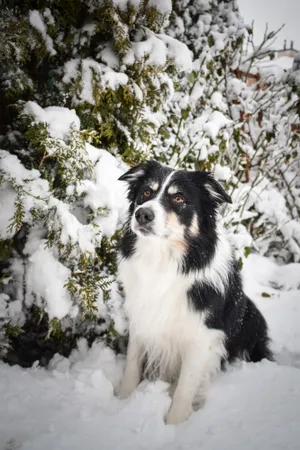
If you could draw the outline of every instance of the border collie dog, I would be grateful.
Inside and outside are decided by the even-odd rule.
[[[272,359],[269,343],[267,325],[261,313],[243,291],[240,273],[230,245],[221,226],[218,210],[223,202],[231,203],[231,199],[210,173],[198,171],[173,170],[154,161],[149,161],[131,169],[119,178],[128,183],[129,213],[125,234],[120,244],[119,255],[119,278],[125,292],[125,309],[129,322],[129,340],[126,367],[119,394],[123,398],[129,396],[145,376],[154,375],[171,383],[173,398],[166,420],[166,424],[176,424],[186,420],[193,410],[193,405],[204,401],[211,376],[220,370],[222,363],[240,358],[255,362],[265,358]]]

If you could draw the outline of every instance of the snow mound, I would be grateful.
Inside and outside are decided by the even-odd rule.
[[[46,304],[45,309],[49,315],[49,319],[56,318],[61,319],[69,313],[72,303],[67,289],[65,285],[70,274],[70,270],[58,261],[54,256],[51,250],[45,247],[45,242],[42,242],[39,247],[30,257],[28,267],[26,272],[27,294],[26,302],[28,307],[33,301],[30,293],[34,291],[35,302],[38,306],[43,307],[43,300]]]
[[[71,178],[67,185],[65,194],[59,198],[54,190],[50,190],[48,181],[41,178],[40,171],[26,169],[18,157],[0,149],[0,171],[5,177],[0,189],[0,206],[3,210],[0,220],[0,239],[11,239],[20,228],[20,223],[14,219],[16,208],[21,203],[24,220],[31,226],[24,250],[26,261],[26,275],[21,279],[19,267],[13,267],[12,276],[20,281],[20,290],[25,292],[25,303],[27,307],[35,304],[48,313],[50,319],[76,318],[80,311],[75,298],[71,299],[66,284],[73,277],[74,265],[82,255],[95,256],[96,248],[100,246],[103,236],[111,237],[123,225],[128,209],[125,183],[119,183],[118,178],[129,168],[122,161],[105,150],[99,149],[86,142],[79,141],[77,146],[78,133],[71,139],[71,130],[80,131],[80,120],[75,111],[60,107],[41,108],[36,102],[26,102],[24,113],[32,117],[35,123],[46,123],[50,135],[46,148],[47,155],[53,155],[53,148],[58,148],[62,155],[68,151],[64,169],[72,170],[72,166],[81,165],[83,173],[82,178]],[[109,317],[114,320],[118,332],[123,333],[126,326],[121,308],[122,300],[115,281],[111,276],[111,294],[108,300],[104,302],[103,293],[100,287],[95,301],[98,307],[97,314],[109,324]],[[23,318],[21,295],[17,297],[15,306],[8,305],[5,298],[0,310],[2,318],[7,316],[6,310],[11,312],[11,317],[17,322]],[[40,221],[36,221],[32,210],[42,214],[48,228],[44,229]],[[64,246],[68,259],[61,260],[59,256],[60,246]],[[53,235],[52,242],[47,238],[50,230]]]
[[[266,450],[298,450],[300,437],[299,418],[300,390],[300,308],[298,284],[300,280],[300,264],[279,267],[268,259],[251,254],[246,260],[243,271],[246,291],[253,298],[265,315],[270,326],[277,362],[241,363],[230,367],[227,372],[220,374],[213,383],[206,405],[192,415],[188,421],[178,426],[165,426],[164,418],[171,400],[168,394],[168,385],[160,381],[152,382],[144,381],[128,399],[121,400],[114,396],[114,390],[119,384],[124,366],[124,357],[117,356],[101,343],[95,343],[89,351],[83,338],[68,359],[56,354],[47,370],[35,366],[26,370],[0,363],[1,384],[0,389],[0,448],[30,450],[73,450],[85,448],[92,450],[106,449],[156,450],[199,450],[217,450],[224,448],[251,450],[259,448]],[[272,287],[273,280],[284,279],[283,290],[279,291]],[[267,292],[271,297],[263,297],[262,292]]]
[[[24,114],[28,114],[34,118],[35,122],[42,122],[47,124],[49,133],[53,138],[64,139],[69,135],[70,129],[79,130],[80,128],[80,121],[74,109],[70,110],[69,108],[53,106],[42,109],[36,102],[30,101],[25,104],[24,110]]]

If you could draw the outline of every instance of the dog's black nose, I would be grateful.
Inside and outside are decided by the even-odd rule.
[[[153,221],[154,217],[154,213],[152,209],[148,208],[140,208],[136,211],[135,215],[137,222],[142,226],[146,225]]]

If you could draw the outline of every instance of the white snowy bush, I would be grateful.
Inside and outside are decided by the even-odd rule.
[[[251,242],[258,251],[287,261],[300,259],[299,223],[300,166],[299,157],[300,144],[299,133],[299,94],[296,89],[288,85],[286,74],[268,57],[263,57],[276,33],[266,33],[260,46],[253,45],[253,30],[242,22],[236,2],[200,1],[196,2],[176,0],[169,32],[189,46],[194,56],[193,69],[187,76],[179,74],[175,83],[176,89],[169,109],[168,120],[160,129],[160,134],[155,143],[158,154],[163,150],[163,160],[172,165],[213,171],[216,178],[223,183],[233,198],[233,205],[225,209],[225,223],[229,228],[240,257],[248,253]]]
[[[191,54],[186,45],[165,34],[163,28],[167,24],[172,2],[141,1],[127,2],[112,0],[86,2],[75,0],[69,4],[61,2],[36,9],[28,2],[23,5],[14,2],[0,15],[5,35],[5,45],[0,56],[3,67],[1,78],[1,93],[4,99],[3,135],[0,140],[1,205],[6,213],[1,216],[0,227],[1,252],[6,259],[1,269],[4,295],[1,299],[1,324],[9,338],[31,324],[30,332],[41,319],[47,336],[84,335],[91,339],[100,336],[108,343],[114,345],[117,338],[124,333],[126,325],[121,308],[122,297],[116,282],[116,247],[128,206],[123,184],[116,181],[128,166],[151,156],[151,141],[166,118],[167,105],[174,90],[173,79],[175,73],[188,70],[191,66]],[[14,33],[16,21],[23,33]]]
[[[115,316],[120,302],[120,296],[117,290],[113,288],[114,296],[108,300],[107,293],[110,285],[116,281],[108,269],[100,270],[101,259],[96,249],[101,248],[103,236],[112,237],[122,225],[127,208],[126,197],[123,185],[116,180],[124,171],[125,165],[105,150],[99,149],[86,142],[80,132],[80,121],[74,111],[61,107],[51,107],[43,109],[33,102],[25,104],[24,113],[30,114],[33,119],[31,127],[41,126],[43,131],[43,151],[39,165],[40,171],[35,169],[27,170],[18,157],[4,150],[0,152],[1,196],[5,213],[1,218],[0,238],[3,242],[16,237],[26,228],[26,240],[22,250],[23,266],[18,265],[19,256],[14,252],[8,272],[7,292],[11,292],[12,300],[8,306],[14,305],[10,319],[21,326],[25,319],[23,307],[30,308],[33,304],[47,313],[52,326],[58,325],[55,319],[61,320],[67,317],[81,321],[83,315],[88,314],[107,322]],[[48,158],[57,162],[57,172],[61,173],[62,179],[59,188],[51,183],[51,171],[43,173],[43,165]],[[17,289],[18,283],[13,270],[16,264],[18,277],[22,276],[24,289]],[[119,319],[115,332],[124,333],[124,326]],[[64,325],[69,326],[68,320]]]

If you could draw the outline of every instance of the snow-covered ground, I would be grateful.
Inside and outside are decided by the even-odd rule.
[[[183,450],[235,450],[299,450],[300,439],[300,263],[279,267],[266,258],[250,255],[243,268],[246,292],[256,301],[268,320],[277,359],[276,363],[265,361],[257,364],[241,363],[219,375],[214,382],[206,405],[181,426],[165,426],[163,418],[170,404],[166,383],[160,382],[143,382],[135,393],[127,400],[118,400],[113,393],[113,387],[118,384],[125,362],[99,343],[87,351],[85,342],[81,341],[79,347],[68,360],[55,356],[48,371],[37,366],[26,370],[0,363],[0,450],[64,450],[68,449],[107,450],[146,449]]]

